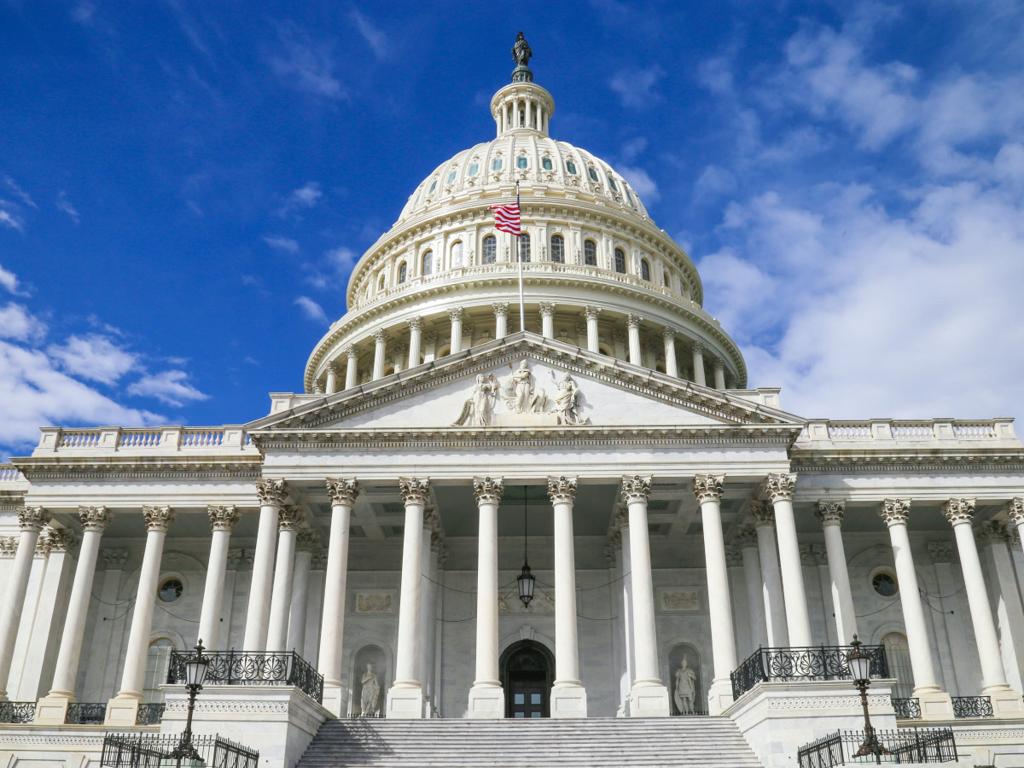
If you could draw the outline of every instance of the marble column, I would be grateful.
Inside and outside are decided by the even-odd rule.
[[[881,517],[888,527],[894,560],[914,682],[913,694],[920,702],[923,719],[953,719],[952,703],[949,695],[940,687],[935,671],[929,635],[916,574],[907,526],[911,504],[910,499],[889,498],[883,500],[880,510]]]
[[[630,695],[633,680],[635,676],[632,586],[631,580],[627,577],[631,572],[630,548],[631,544],[629,532],[628,515],[623,509],[616,513],[613,525],[618,539],[620,559],[620,571],[622,578],[622,609],[623,650],[625,673],[624,684],[620,685],[622,700],[620,713],[628,716]]]
[[[587,344],[587,348],[589,352],[599,353],[599,329],[598,320],[601,309],[596,307],[588,306],[584,309],[586,322]]]
[[[299,530],[296,538],[292,586],[289,610],[286,650],[295,651],[306,659],[305,646],[310,574],[314,552],[318,547],[318,540],[315,532],[309,529]]]
[[[134,726],[144,690],[144,678],[164,544],[168,528],[174,517],[174,511],[169,506],[144,506],[142,510],[147,530],[147,535],[125,656],[120,689],[117,695],[108,702],[104,724],[121,727]]]
[[[351,389],[358,385],[358,354],[353,344],[344,351],[347,362],[346,368],[345,389]]]
[[[426,508],[424,515],[424,526],[421,556],[422,573],[421,578],[421,640],[417,672],[417,677],[420,681],[424,699],[423,716],[428,719],[436,715],[435,677],[436,661],[435,657],[437,620],[436,590],[438,553],[443,546],[440,536],[440,515],[435,508]]]
[[[623,477],[621,489],[622,498],[628,509],[630,552],[635,665],[635,676],[631,686],[629,711],[630,717],[655,717],[668,716],[670,711],[668,690],[661,678],[657,638],[653,582],[649,537],[647,508],[652,478],[634,475]]]
[[[539,305],[542,323],[542,336],[549,339],[554,338],[554,324],[555,304],[547,302],[541,302]]]
[[[768,475],[763,490],[773,505],[786,614],[789,645],[793,647],[809,647],[812,643],[809,618],[799,545],[792,502],[796,481],[796,474],[781,473]]]
[[[726,387],[724,362],[720,359],[715,358],[713,366],[714,383],[715,389],[724,390]]]
[[[331,521],[329,537],[320,643],[318,658],[318,671],[324,676],[324,691],[323,706],[340,718],[345,709],[342,685],[342,668],[344,628],[346,611],[347,579],[351,512],[359,492],[358,482],[352,478],[327,478],[326,485],[331,501]]]
[[[205,647],[215,651],[227,649],[226,634],[221,628],[221,621],[228,554],[232,529],[239,518],[239,514],[234,506],[210,506],[207,511],[212,530],[210,551],[200,620],[197,638],[202,642]]]
[[[678,367],[676,355],[675,338],[675,331],[667,326],[663,331],[665,370],[667,375],[673,377],[678,377]]]
[[[1010,531],[1003,522],[993,519],[980,524],[976,532],[977,540],[990,558],[996,582],[994,609],[1003,661],[1009,685],[1018,690],[1022,690],[1022,679],[1021,674],[1024,670],[1024,607],[1022,603],[1010,547],[1011,539]]]
[[[643,318],[637,315],[629,314],[627,318],[628,344],[628,352],[629,362],[638,366],[643,366],[640,336],[640,324]]]
[[[845,510],[845,501],[819,500],[816,513],[823,527],[832,602],[834,608],[837,637],[840,645],[847,645],[858,632],[855,613],[841,528]]]
[[[702,386],[706,386],[706,376],[704,367],[703,352],[703,345],[698,341],[694,341],[692,345],[692,356],[693,378],[694,383]]]
[[[694,476],[694,493],[701,510],[707,584],[707,590],[713,660],[713,679],[708,692],[708,712],[712,715],[721,714],[733,701],[730,675],[737,665],[735,642],[727,564],[721,520],[720,506],[725,476],[705,474]]]
[[[780,648],[789,647],[788,633],[786,625],[786,613],[776,540],[774,511],[768,503],[754,499],[750,504],[750,510],[753,518],[758,544],[762,583],[762,590],[768,647]]]
[[[421,354],[422,340],[422,317],[414,317],[409,320],[408,324],[410,329],[408,347],[408,360],[407,367],[412,368],[419,365],[422,360]]]
[[[86,625],[102,534],[110,519],[110,514],[104,506],[83,507],[79,508],[78,516],[83,528],[83,533],[57,657],[52,686],[47,696],[40,700],[37,707],[36,724],[64,725],[68,704],[74,700],[75,688]]]
[[[763,594],[763,583],[759,552],[759,541],[755,528],[751,526],[743,526],[736,532],[735,543],[740,549],[747,592],[750,624],[750,646],[747,650],[751,653],[759,647],[770,647],[766,629],[765,610],[766,606]]]
[[[374,345],[374,355],[372,373],[372,380],[377,380],[383,377],[386,360],[386,345],[387,337],[385,329],[379,329],[373,333]]]
[[[1016,528],[1018,541],[1024,547],[1024,497],[1014,497],[1007,505],[1006,511],[1009,524]]]
[[[257,483],[256,489],[260,504],[260,511],[256,544],[253,556],[253,567],[249,593],[242,651],[261,652],[266,649],[275,553],[277,542],[279,513],[287,497],[287,487],[285,481],[264,479]]]
[[[450,349],[450,354],[456,354],[462,350],[463,324],[463,317],[464,311],[462,307],[458,307],[448,311],[448,313],[451,324]]]
[[[551,694],[550,713],[551,718],[587,717],[587,697],[579,673],[573,522],[573,509],[577,486],[577,479],[561,476],[548,478],[548,494],[553,506],[554,539],[555,623],[555,678]]]
[[[503,338],[508,335],[508,312],[509,304],[506,302],[499,302],[492,305],[495,316],[495,339]]]
[[[982,674],[982,694],[990,697],[996,717],[1019,717],[1024,715],[1024,708],[1020,695],[1008,685],[998,638],[973,530],[975,499],[962,497],[948,499],[944,506],[944,514],[953,528],[958,551]]]
[[[329,395],[337,392],[337,368],[336,364],[332,362],[327,365],[326,381],[325,386],[325,393]]]
[[[296,541],[303,514],[299,508],[291,505],[283,505],[278,514],[278,539],[268,626],[266,652],[282,652],[287,650],[288,626],[294,572]]]
[[[405,506],[402,570],[395,680],[387,695],[386,714],[387,718],[417,719],[422,717],[423,707],[423,693],[421,681],[417,678],[416,671],[419,665],[421,569],[424,509],[429,495],[429,480],[416,478],[400,478],[399,483]]]
[[[30,575],[41,530],[51,517],[43,507],[33,506],[20,509],[17,514],[20,533],[13,566],[9,573],[5,601],[0,611],[0,701],[7,699],[6,687],[10,673]]]
[[[473,485],[479,515],[477,585],[475,679],[469,694],[468,717],[473,718],[504,718],[504,695],[500,681],[499,662],[498,553],[498,511],[503,493],[503,481],[499,478],[474,478]]]

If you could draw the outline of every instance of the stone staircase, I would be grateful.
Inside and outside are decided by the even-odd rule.
[[[298,764],[298,768],[417,768],[431,766],[449,768],[493,766],[504,768],[573,768],[620,768],[624,766],[655,766],[687,768],[761,768],[759,762],[731,719],[716,717],[687,717],[683,718],[636,719],[596,718],[573,720],[491,720],[443,719],[421,720],[346,719],[326,721]]]

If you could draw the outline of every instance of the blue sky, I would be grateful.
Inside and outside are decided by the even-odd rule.
[[[688,248],[704,276],[706,304],[743,345],[752,385],[783,386],[783,406],[808,417],[978,417],[1019,414],[1024,393],[1024,322],[1020,305],[1024,257],[1024,4],[1009,2],[926,2],[905,5],[795,2],[368,3],[0,2],[0,456],[28,451],[41,424],[237,423],[267,412],[267,391],[298,390],[312,344],[344,309],[344,286],[352,261],[391,224],[415,185],[444,158],[494,133],[487,100],[509,77],[511,39],[522,28],[533,46],[535,76],[557,99],[551,133],[603,156],[633,180],[658,224]]]

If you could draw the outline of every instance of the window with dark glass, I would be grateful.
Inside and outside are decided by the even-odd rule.
[[[542,169],[546,171],[551,171],[553,168],[552,160],[548,157],[544,157],[542,160]]]
[[[486,264],[495,263],[496,259],[496,237],[493,235],[488,235],[483,239],[482,259],[482,263]]]
[[[407,275],[407,264],[403,261],[399,266],[398,270],[398,274],[397,283],[404,283],[406,279]]]
[[[519,249],[520,261],[525,262],[530,262],[530,236],[526,233],[522,233],[519,237]]]
[[[528,159],[525,155],[521,155],[517,157],[516,164],[518,169],[527,169],[529,164]]]
[[[503,159],[499,156],[492,159],[491,167],[492,171],[500,171],[503,166]]]
[[[588,174],[592,182],[598,182],[599,178],[598,174],[596,170],[593,166],[588,166]]]
[[[626,273],[626,260],[624,251],[618,247],[614,252],[614,268],[617,273]]]
[[[597,262],[597,249],[595,241],[587,239],[584,243],[584,263],[587,265],[596,266]]]
[[[647,259],[641,259],[641,277],[646,281],[651,281],[651,270],[650,265]]]
[[[422,274],[427,275],[431,274],[433,270],[433,256],[432,251],[428,250],[422,255]]]
[[[566,160],[566,168],[568,173],[573,176],[577,175],[577,168],[575,164],[572,160]]]
[[[564,263],[564,240],[562,236],[556,234],[551,237],[551,259],[553,262]]]

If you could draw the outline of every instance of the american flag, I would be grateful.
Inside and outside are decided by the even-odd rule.
[[[490,208],[494,213],[496,229],[518,237],[521,233],[521,216],[518,202],[501,205],[491,205]]]

